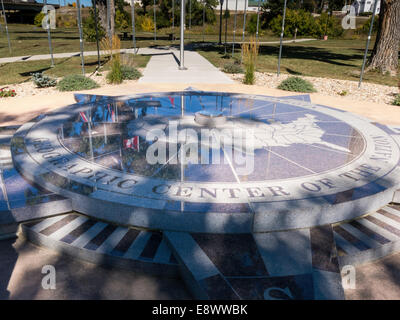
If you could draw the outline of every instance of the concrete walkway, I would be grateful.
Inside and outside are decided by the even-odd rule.
[[[51,60],[50,54],[43,54],[41,55],[31,55],[33,56],[28,55],[24,56],[8,57],[0,58],[0,63],[24,62],[25,61]],[[54,59],[66,58],[75,57],[79,57],[81,52],[69,52],[67,53],[56,53],[52,55]],[[145,48],[138,48],[137,54],[152,54],[156,53],[161,49]],[[284,40],[283,43],[304,42],[318,40],[316,39],[299,39],[295,40]],[[97,51],[85,51],[83,56],[97,56]],[[134,49],[121,49],[121,53],[134,53]],[[276,44],[280,41],[268,41],[266,42],[259,42],[259,44]],[[197,44],[194,46],[208,46],[212,43],[207,42],[203,44]],[[101,55],[106,54],[104,51],[100,51]],[[243,42],[239,41],[235,43],[238,45]],[[227,42],[230,46],[233,42]]]
[[[0,58],[0,63],[24,62],[27,61],[50,60],[51,58],[50,54],[45,54],[41,55],[36,55],[28,56],[30,55],[23,56]],[[53,58],[56,59],[64,58],[79,57],[81,52],[70,52],[68,53],[57,53],[53,54]],[[157,49],[147,48],[139,48],[137,52],[139,54],[145,54],[145,55],[149,54],[158,53]],[[85,51],[83,56],[97,56],[97,51]],[[134,53],[134,49],[121,49],[121,53]],[[108,54],[104,51],[100,51],[100,54],[103,55]]]
[[[143,77],[139,81],[139,83],[183,83],[187,84],[200,83],[227,84],[231,84],[234,82],[230,78],[213,65],[206,59],[196,52],[192,51],[185,51],[184,64],[187,70],[179,70],[179,51],[171,47],[169,50],[160,50],[158,54],[153,55],[146,67],[143,73]]]

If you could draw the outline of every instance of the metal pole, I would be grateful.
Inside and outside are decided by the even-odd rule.
[[[246,20],[247,4],[247,0],[245,0],[244,16],[243,21],[243,31],[242,38],[241,55],[241,64],[243,61],[243,46],[245,39],[245,34]]]
[[[173,36],[172,40],[174,40],[174,26],[175,28],[174,21],[174,4],[175,0],[172,0],[172,30]]]
[[[112,44],[112,40],[111,27],[111,14],[110,9],[111,11],[110,5],[111,7],[110,0],[107,0],[107,26],[108,30],[107,31],[110,43],[111,44]]]
[[[185,18],[185,0],[181,0],[181,15],[180,38],[180,64],[179,69],[182,70],[186,70],[185,66],[184,65],[184,36]]]
[[[77,2],[77,15],[79,34],[80,40],[80,44],[81,58],[82,72],[83,76],[85,76],[84,59],[84,47],[82,30],[81,19],[81,7],[80,0],[76,0]]]
[[[206,0],[204,0],[203,3],[203,31],[202,29],[203,33],[203,42],[205,42],[205,12],[206,4]]]
[[[232,52],[232,59],[234,56],[235,42],[235,38],[237,22],[237,14],[238,0],[236,0],[235,5],[235,9],[234,26],[233,35]],[[246,1],[248,0],[244,0]]]
[[[277,74],[279,77],[280,73],[280,68],[281,60],[282,48],[284,32],[285,23],[286,9],[287,4],[287,0],[285,0],[284,3],[284,8],[282,24],[282,28],[280,38],[280,46],[279,50],[278,65],[278,69]]]
[[[224,0],[219,0],[220,2],[220,19],[219,34],[219,43],[217,44],[222,44],[221,35],[222,37],[222,12],[223,4]]]
[[[48,19],[47,22],[46,20],[47,24],[46,26],[47,28],[47,32],[48,38],[49,48],[51,59],[51,67],[54,67],[54,62],[52,46],[51,36],[50,29],[50,23]],[[47,4],[47,0],[44,0],[44,6],[48,5]],[[46,13],[47,15],[47,12]]]
[[[257,16],[257,20],[256,33],[256,40],[258,44],[259,32],[259,18],[260,4],[260,0],[258,0]]]
[[[155,41],[157,40],[157,36],[156,29],[157,31],[156,22],[156,0],[154,0],[153,3],[153,12],[154,18],[153,16],[154,22],[154,39]]]
[[[225,20],[225,33],[224,46],[224,50],[226,56],[227,51],[226,53],[227,39],[227,29],[228,13],[228,0],[226,0],[226,4],[225,17],[226,15]]]
[[[12,52],[10,40],[8,28],[7,20],[5,12],[3,0],[1,0],[2,8],[2,10],[4,18],[5,27],[8,43],[9,51],[11,55]]]
[[[362,67],[360,77],[358,88],[361,88],[362,81],[365,68],[367,55],[368,53],[369,45],[371,38],[375,16],[378,1],[376,0],[375,0],[371,23],[368,36],[365,50],[364,54]]]
[[[192,0],[189,0],[189,25],[188,40],[190,41],[191,24],[192,6]]]
[[[99,70],[101,65],[100,64],[100,53],[99,42],[98,25],[98,18],[97,13],[96,0],[93,0],[94,12],[95,18],[95,22],[96,40],[97,51],[98,63],[98,70]]]
[[[132,36],[134,51],[135,56],[136,54],[136,36],[135,31],[136,33],[135,24],[135,13],[134,4],[134,0],[131,0],[131,6],[132,24]]]

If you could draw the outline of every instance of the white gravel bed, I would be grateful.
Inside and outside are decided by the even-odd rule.
[[[0,102],[5,99],[16,99],[31,96],[40,96],[45,95],[54,94],[59,92],[56,87],[42,88],[37,88],[35,84],[31,81],[26,82],[17,84],[7,85],[0,85],[0,89],[1,88],[9,90],[14,90],[17,94],[15,97],[1,98]],[[89,77],[99,84],[101,87],[107,85],[106,76],[108,71],[104,71],[100,73],[101,75],[90,74],[86,74],[87,77]],[[124,83],[135,83],[139,80],[125,80]],[[143,68],[137,69],[143,74]],[[63,78],[57,78],[58,81]]]
[[[311,82],[314,86],[318,93],[326,95],[339,97],[340,96],[348,97],[354,100],[359,100],[378,103],[391,104],[396,94],[399,94],[399,88],[397,87],[375,84],[363,82],[360,90],[358,87],[358,82],[356,81],[332,79],[326,78],[302,76],[301,78],[303,78]],[[256,85],[271,88],[277,88],[281,81],[283,81],[291,75],[286,74],[282,74],[278,77],[275,73],[266,73],[256,72]],[[234,81],[242,83],[243,74],[228,74]]]

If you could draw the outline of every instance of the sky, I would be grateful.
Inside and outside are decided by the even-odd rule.
[[[60,1],[62,6],[64,6],[64,2],[66,4],[75,2],[77,1],[70,0],[47,0],[47,3],[50,4],[59,4],[59,1]],[[91,6],[91,0],[81,0],[81,4],[85,6]],[[36,0],[36,2],[41,3],[43,3],[43,0]]]

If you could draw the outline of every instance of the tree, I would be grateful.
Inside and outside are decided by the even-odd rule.
[[[143,0],[141,1],[143,9],[143,13],[145,16],[147,12],[146,7],[150,5],[150,4],[154,2],[151,0]]]
[[[110,5],[110,25],[111,33],[113,36],[115,29],[115,4],[114,0],[100,0],[96,0],[97,7],[100,20],[100,24],[102,27],[106,32],[107,36],[109,35],[109,26],[107,26],[107,2],[109,1]],[[93,4],[94,0],[92,0]]]
[[[191,21],[191,25],[202,25],[203,17],[203,13],[204,1],[199,1],[192,0]],[[217,6],[218,2],[217,0],[205,0],[205,23],[214,23],[216,19],[214,8]],[[165,20],[172,22],[172,0],[161,0],[159,8],[160,10],[160,14],[163,18]],[[180,1],[175,0],[174,10],[175,26],[180,24]],[[189,20],[189,0],[186,3],[186,24]],[[158,20],[158,14],[157,17]]]
[[[367,70],[377,70],[383,73],[388,73],[394,76],[397,74],[398,68],[398,60],[400,37],[400,0],[381,0],[381,6],[379,16],[379,23],[376,41],[372,54],[368,62],[368,66]]]

